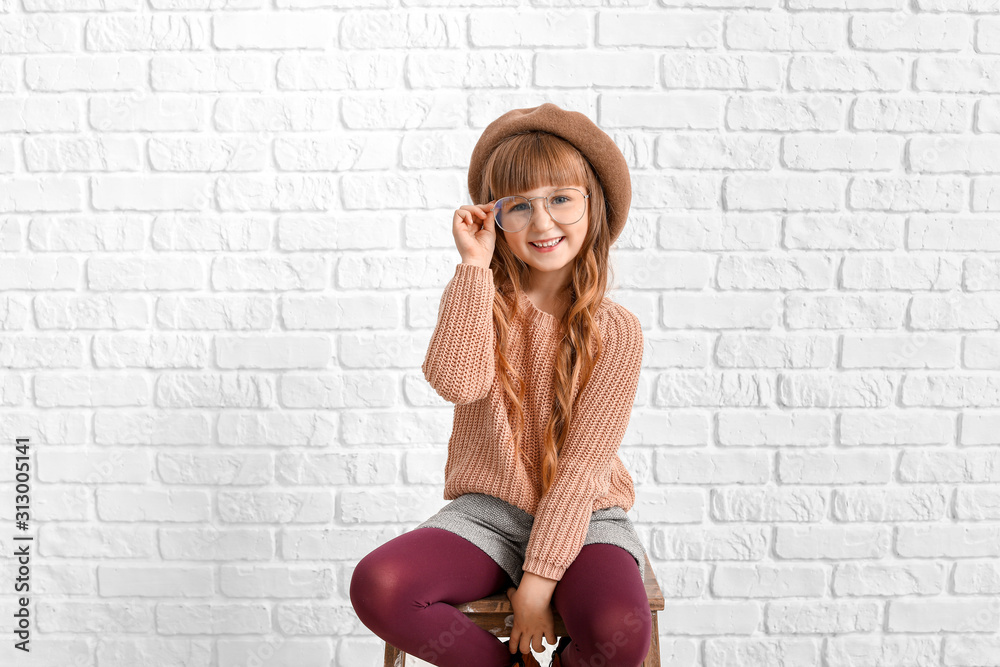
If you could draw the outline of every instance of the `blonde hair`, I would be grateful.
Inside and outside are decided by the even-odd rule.
[[[486,161],[476,201],[488,202],[497,198],[546,186],[582,184],[590,195],[588,210],[588,230],[580,251],[573,261],[569,288],[571,303],[558,321],[565,332],[556,354],[552,412],[545,430],[541,468],[542,495],[546,495],[554,480],[559,456],[573,416],[573,389],[578,380],[582,392],[604,347],[595,317],[606,295],[610,270],[609,251],[611,243],[609,222],[611,210],[593,166],[571,143],[551,133],[534,130],[510,136],[497,146]],[[490,266],[497,289],[493,309],[496,344],[496,367],[503,388],[516,450],[519,456],[525,428],[524,407],[525,388],[523,380],[508,363],[506,353],[510,324],[518,314],[520,296],[530,274],[529,268],[512,251],[498,225],[495,250]]]

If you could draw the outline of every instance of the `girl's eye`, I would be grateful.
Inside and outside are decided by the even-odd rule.
[[[551,202],[557,204],[561,203],[565,203],[569,198],[565,196],[561,195],[556,198],[558,200],[564,200],[562,201],[555,201]]]

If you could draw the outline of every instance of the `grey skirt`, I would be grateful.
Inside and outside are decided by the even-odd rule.
[[[461,536],[478,546],[506,571],[516,586],[520,586],[526,550],[535,517],[518,507],[491,495],[480,493],[466,493],[454,499],[416,528],[437,527]],[[593,512],[584,544],[602,543],[620,546],[631,554],[638,566],[641,577],[645,577],[645,549],[631,521],[622,507],[613,506]]]

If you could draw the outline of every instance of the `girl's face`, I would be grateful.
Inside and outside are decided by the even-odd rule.
[[[510,248],[521,260],[535,271],[544,272],[558,271],[568,266],[581,250],[589,228],[589,215],[590,199],[586,198],[584,215],[577,223],[565,225],[558,223],[550,216],[543,199],[535,199],[531,201],[532,208],[530,220],[524,228],[517,232],[503,232]],[[549,185],[540,187],[533,190],[515,193],[527,198],[547,196],[562,187],[575,187],[586,195],[588,190],[583,184],[568,184],[557,186]],[[536,247],[536,243],[553,241],[560,239],[554,247],[544,248]],[[556,202],[552,202],[552,208],[556,211]]]

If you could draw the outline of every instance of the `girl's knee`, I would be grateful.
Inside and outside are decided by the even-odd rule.
[[[399,576],[392,573],[396,570],[392,563],[370,554],[360,560],[352,574],[349,589],[349,595],[352,605],[359,617],[368,624],[380,611],[392,607],[396,598],[399,594]]]
[[[360,616],[367,607],[368,603],[374,598],[372,582],[373,579],[370,564],[366,561],[365,557],[356,565],[352,574],[349,586],[349,598],[355,610]]]

